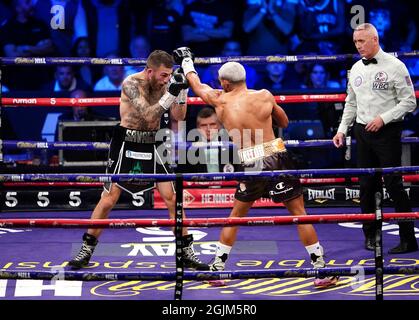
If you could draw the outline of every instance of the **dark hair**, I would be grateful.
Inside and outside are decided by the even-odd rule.
[[[173,68],[174,62],[173,57],[169,54],[167,52],[160,50],[155,50],[148,56],[147,61],[147,68],[153,68],[151,67],[157,68],[161,65],[163,65],[168,68]]]
[[[213,108],[207,107],[205,107],[199,111],[197,115],[197,119],[200,118],[208,118],[217,113],[215,111]]]
[[[91,45],[88,37],[80,37],[76,38],[71,49],[72,55],[75,57],[79,55],[77,53],[79,44],[83,41],[85,41],[87,42],[89,46],[89,50],[92,51]],[[91,56],[91,51],[90,54]]]

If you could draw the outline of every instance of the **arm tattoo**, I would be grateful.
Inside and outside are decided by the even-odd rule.
[[[129,80],[124,81],[122,89],[123,89],[124,94],[128,97],[130,101],[134,101],[133,100],[140,97],[139,86],[139,82],[136,80],[131,79]]]

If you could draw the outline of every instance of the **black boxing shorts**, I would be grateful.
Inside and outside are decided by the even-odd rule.
[[[271,198],[276,203],[287,201],[298,197],[303,194],[303,189],[301,184],[299,178],[291,175],[260,180],[250,180],[240,181],[236,189],[235,198],[240,201],[245,202],[251,202],[261,198]],[[239,150],[239,156],[242,162],[241,168],[239,170],[244,172],[260,170],[264,171],[281,170],[287,170],[294,169],[294,164],[286,149],[282,139],[279,138],[272,141],[247,148]]]
[[[142,131],[130,129],[117,125],[114,129],[110,145],[108,165],[105,173],[118,174],[165,174],[172,173],[169,163],[165,162],[167,154],[162,155],[159,146],[162,142],[157,143],[155,139],[157,131]],[[154,182],[143,181],[143,182],[116,183],[118,187],[127,192],[133,194],[139,194],[152,189],[156,186]],[[104,183],[104,189],[110,193],[111,183]]]

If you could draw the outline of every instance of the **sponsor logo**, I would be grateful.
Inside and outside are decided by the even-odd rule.
[[[48,143],[46,142],[37,142],[36,145],[37,148],[42,148],[47,149],[48,147]]]
[[[91,177],[87,176],[76,176],[75,180],[79,182],[92,182],[96,180]]]
[[[360,198],[360,191],[359,189],[355,189],[345,188],[345,200],[349,200],[358,199]]]
[[[281,190],[285,188],[284,183],[285,182],[281,182],[277,184],[276,184],[275,188],[279,190]]]
[[[391,198],[391,197],[386,188],[383,188],[383,200],[387,200],[388,199],[392,201],[394,201]],[[410,197],[410,188],[405,188],[405,190],[408,196]]]
[[[298,60],[297,56],[286,56],[286,61],[288,61],[297,62]]]
[[[183,199],[184,205],[185,207],[192,203],[193,201],[194,203],[195,197],[193,195],[186,190],[184,190],[183,195]]]
[[[110,64],[117,65],[122,65],[123,63],[122,59],[117,58],[114,58],[110,59]]]
[[[331,188],[333,189],[307,189],[308,195],[308,200],[314,200],[317,202],[322,203],[327,201],[328,200],[335,200],[335,188]]]
[[[44,58],[33,58],[33,62],[36,64],[46,64],[46,59]]]
[[[35,58],[24,58],[18,57],[20,58],[15,58],[14,61],[16,64],[31,64],[36,63],[35,60]],[[41,58],[36,58],[39,59]]]
[[[105,149],[105,150],[109,149],[109,143],[101,142],[94,142],[93,145],[95,149]]]
[[[135,152],[130,150],[126,150],[125,155],[128,159],[129,158],[140,160],[152,160],[152,153]]]
[[[35,104],[37,103],[37,99],[33,98],[17,98],[12,100],[12,103],[21,104]]]
[[[225,194],[202,194],[202,197],[201,202],[205,204],[209,204],[213,203],[217,204],[232,203],[234,202],[234,195],[233,193],[229,194],[227,193],[223,193]]]
[[[37,144],[36,143],[22,142],[18,142],[17,144],[17,148],[36,148]]]
[[[351,200],[356,203],[360,203],[360,191],[359,189],[355,189],[345,188],[345,200]]]
[[[286,58],[286,56],[267,56],[266,61],[269,62],[283,62],[287,61]]]
[[[10,175],[12,176],[8,175],[10,176],[5,177],[7,176],[0,176],[0,181],[6,181],[19,182],[24,181],[24,180],[23,176],[19,175]]]
[[[220,63],[222,62],[221,59],[222,58],[216,57],[212,58],[209,58],[209,63]]]
[[[282,189],[281,191],[273,191],[273,190],[269,192],[269,195],[273,196],[274,195],[285,194],[293,190],[293,187],[290,187],[286,189]],[[284,186],[281,188],[285,188]],[[280,184],[276,185],[278,186]],[[279,189],[277,187],[275,188]]]
[[[92,64],[102,64],[107,65],[105,64],[110,64],[110,61],[108,59],[100,58],[93,58],[90,60]]]

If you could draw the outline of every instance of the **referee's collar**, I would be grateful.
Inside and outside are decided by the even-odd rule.
[[[375,64],[377,64],[378,61],[383,59],[384,55],[384,52],[381,47],[380,47],[378,51],[373,57],[369,59],[363,58],[360,60],[365,64],[363,65],[367,65],[371,62]]]
[[[376,54],[373,58],[375,58],[379,63],[380,59],[382,59],[384,56],[384,52],[381,47],[380,47],[379,51]]]

